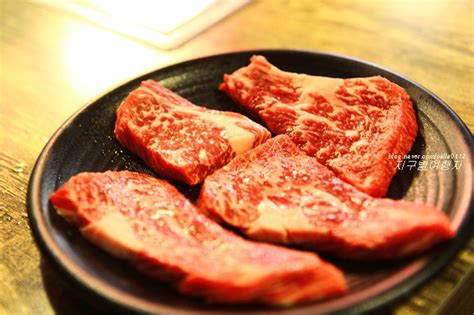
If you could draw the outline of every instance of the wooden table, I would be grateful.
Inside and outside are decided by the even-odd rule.
[[[78,18],[33,2],[1,0],[0,5],[0,215],[1,246],[0,278],[0,314],[25,314],[82,313],[92,310],[91,306],[83,302],[40,254],[29,229],[25,203],[28,180],[34,163],[45,143],[62,122],[88,101],[112,87],[137,75],[166,65],[196,57],[230,51],[260,48],[292,48],[317,50],[350,55],[382,65],[415,80],[432,91],[448,103],[473,131],[474,127],[473,69],[474,43],[473,36],[474,20],[473,1],[463,1],[352,1],[258,1],[250,4],[177,49],[166,51],[117,34]],[[386,309],[381,313],[412,314],[449,310],[453,314],[472,314],[474,242],[472,237],[467,245],[441,273],[417,290],[408,298]]]

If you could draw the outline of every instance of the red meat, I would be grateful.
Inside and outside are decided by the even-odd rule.
[[[213,110],[195,105],[164,87],[160,83],[150,80],[141,83],[140,87],[130,93],[117,110],[117,117],[115,127],[115,136],[123,146],[143,159],[156,173],[168,178],[180,180],[192,185],[199,183],[209,174],[226,164],[234,157],[266,141],[270,136],[269,131],[242,115],[236,113]]]
[[[401,87],[379,76],[366,78],[340,79],[284,72],[273,66],[263,56],[253,56],[249,66],[241,68],[230,75],[225,75],[220,88],[254,115],[260,117],[271,131],[277,134],[286,134],[306,153],[317,158],[319,162],[330,168],[342,179],[374,197],[384,196],[397,169],[397,160],[392,156],[403,156],[410,150],[417,132],[417,122],[409,96]]]
[[[93,243],[114,255],[127,260],[140,271],[150,276],[175,286],[182,294],[201,297],[210,302],[223,303],[246,303],[251,302],[275,305],[288,305],[342,294],[347,290],[343,274],[334,266],[321,260],[314,254],[246,240],[224,229],[204,215],[198,213],[195,207],[171,185],[165,181],[142,174],[124,171],[120,172],[109,171],[104,173],[82,173],[72,178],[63,186],[50,196],[50,200],[59,213],[70,223],[78,227],[83,235]]]
[[[239,229],[252,239],[285,244],[295,244],[320,251],[331,252],[344,258],[367,260],[398,258],[422,252],[439,242],[453,237],[454,232],[446,215],[433,206],[409,202],[374,198],[360,191],[340,179],[330,170],[297,148],[287,135],[279,135],[256,148],[238,157],[206,179],[203,185],[198,202],[200,211]]]

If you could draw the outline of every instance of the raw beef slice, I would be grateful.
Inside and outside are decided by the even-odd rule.
[[[168,182],[145,175],[126,171],[116,172],[109,171],[104,173],[82,173],[72,178],[52,195],[50,200],[59,213],[70,223],[78,227],[83,235],[92,242],[115,256],[126,259],[138,270],[150,276],[173,285],[183,294],[201,297],[211,302],[224,303],[244,303],[251,302],[276,305],[288,305],[338,295],[347,291],[343,275],[336,267],[319,259],[315,254],[246,240],[224,229],[204,215],[198,213],[195,207]]]
[[[236,113],[213,110],[195,105],[166,88],[156,81],[148,80],[141,83],[140,87],[130,93],[117,110],[117,117],[115,127],[115,136],[123,146],[143,159],[156,173],[168,178],[183,181],[190,185],[198,184],[209,174],[226,164],[234,157],[266,141],[270,136],[268,130],[244,116]]]
[[[432,206],[404,201],[374,198],[360,191],[340,179],[330,170],[297,148],[287,135],[279,135],[260,146],[236,158],[227,165],[208,177],[204,182],[198,202],[200,211],[239,229],[249,237],[257,240],[299,245],[316,250],[334,253],[344,258],[367,260],[399,258],[421,252],[441,241],[453,237],[454,232],[446,215]]]
[[[412,104],[408,95],[401,87],[379,76],[366,78],[340,79],[285,72],[273,66],[263,56],[253,56],[249,66],[240,69],[230,75],[225,75],[220,88],[255,116],[259,116],[266,124],[271,131],[277,134],[286,134],[306,153],[317,158],[319,162],[329,167],[342,179],[374,197],[380,197],[386,194],[392,178],[396,172],[397,160],[390,154],[403,156],[410,150],[417,132],[417,124]]]

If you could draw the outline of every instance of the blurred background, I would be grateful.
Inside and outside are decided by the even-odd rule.
[[[45,288],[40,265],[41,259],[28,227],[25,201],[28,179],[35,161],[47,141],[63,121],[88,102],[112,88],[137,76],[177,62],[225,52],[263,48],[280,48],[314,50],[348,55],[384,66],[414,80],[438,95],[458,113],[473,132],[474,128],[473,84],[474,32],[474,2],[470,0],[367,0],[363,1],[345,0],[265,0],[257,1],[235,0],[109,1],[103,0],[55,1],[0,0],[0,183],[1,221],[0,230],[2,234],[0,271],[2,287],[0,301],[0,314],[51,314],[62,310],[47,296],[52,295],[85,312],[89,308],[67,292],[67,285],[52,271],[45,272],[53,286]],[[408,314],[422,310],[430,313],[457,305],[447,298],[457,290],[474,262],[473,240],[439,277],[428,283],[409,298],[391,308],[387,313]]]

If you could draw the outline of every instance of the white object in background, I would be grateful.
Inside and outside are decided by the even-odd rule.
[[[171,0],[167,1],[149,0],[120,0],[116,1],[102,0],[60,1],[43,0],[39,3],[75,14],[106,28],[148,43],[164,49],[173,49],[194,37],[199,33],[249,2],[249,0]]]

